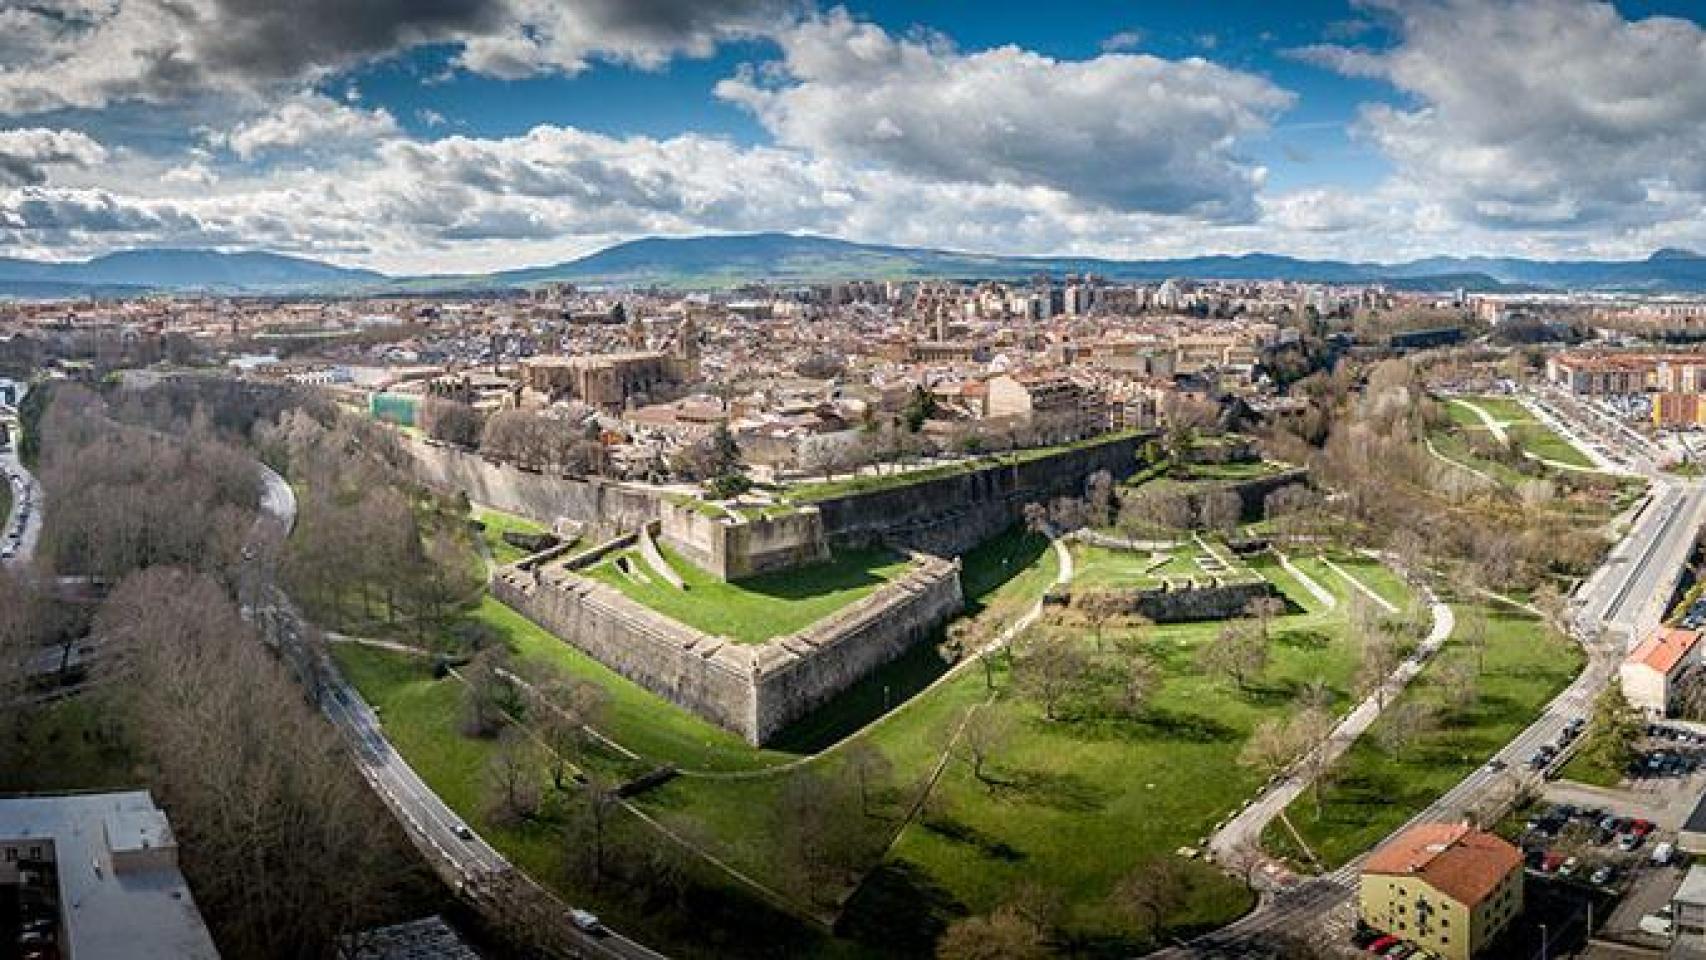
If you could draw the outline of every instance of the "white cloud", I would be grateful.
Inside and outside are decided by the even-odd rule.
[[[1398,174],[1466,224],[1521,230],[1571,232],[1602,240],[1606,231],[1638,230],[1681,218],[1698,218],[1706,202],[1706,31],[1691,21],[1662,17],[1626,21],[1611,4],[1573,0],[1382,0],[1402,37],[1396,47],[1380,52],[1325,46],[1308,48],[1299,55],[1354,75],[1383,77],[1416,101],[1414,108],[1373,104],[1363,111],[1359,127],[1396,165]]]
[[[826,157],[946,182],[1047,188],[1111,209],[1235,220],[1251,216],[1264,171],[1239,153],[1240,143],[1266,131],[1272,118],[1292,105],[1293,96],[1263,78],[1196,59],[1173,61],[1144,55],[1107,54],[1085,61],[1060,61],[1012,46],[972,53],[958,52],[941,36],[900,39],[837,10],[780,32],[783,60],[760,71],[749,69],[717,85],[718,96],[749,108],[780,142]]]
[[[321,0],[42,0],[29,4],[0,4],[0,114],[26,114],[66,107],[97,108],[119,101],[178,102],[205,92],[273,93],[425,43],[461,45],[460,66],[507,78],[551,70],[574,72],[598,58],[655,67],[678,55],[707,56],[719,41],[778,22],[786,0]]]
[[[47,178],[47,168],[56,165],[88,167],[106,160],[107,152],[100,144],[79,130],[37,128],[0,129],[0,186],[44,183]]]
[[[248,160],[267,152],[311,149],[318,152],[341,151],[351,146],[395,136],[399,131],[395,118],[384,108],[369,110],[347,105],[317,94],[305,94],[287,101],[267,114],[245,121],[226,134],[215,135],[214,142],[227,147],[239,157]]]

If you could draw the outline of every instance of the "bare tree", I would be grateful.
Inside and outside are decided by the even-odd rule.
[[[1025,643],[1017,664],[1017,678],[1021,686],[1042,703],[1045,717],[1050,720],[1059,720],[1058,709],[1065,696],[1079,688],[1091,665],[1090,657],[1077,638],[1064,628],[1046,626],[1035,631]]]
[[[1002,906],[987,916],[971,916],[956,921],[948,927],[936,944],[937,960],[1040,960],[1050,955],[1042,930],[1013,906]]]
[[[1437,710],[1430,705],[1412,697],[1399,701],[1386,710],[1380,721],[1370,731],[1377,744],[1395,760],[1401,761],[1410,747],[1437,728],[1440,720]]]
[[[987,772],[993,757],[1006,749],[1014,734],[1014,723],[1010,713],[992,705],[975,709],[966,722],[959,738],[958,749],[971,766],[974,777],[987,785],[994,785]]]
[[[1230,621],[1223,626],[1216,638],[1200,648],[1197,658],[1199,667],[1209,674],[1232,680],[1241,692],[1248,692],[1252,681],[1259,678],[1266,670],[1270,657],[1269,647],[1250,621]]]
[[[491,809],[493,818],[499,822],[514,823],[531,819],[538,813],[541,799],[537,781],[540,759],[534,744],[520,727],[508,726],[499,733],[490,764],[489,776],[493,794]]]
[[[1188,905],[1197,880],[1183,862],[1163,856],[1145,861],[1124,876],[1116,885],[1110,898],[1112,907],[1141,926],[1150,942],[1158,942],[1168,919]]]
[[[855,740],[842,750],[843,761],[857,784],[861,810],[869,816],[873,795],[887,787],[893,777],[894,767],[886,755],[867,738],[863,737]]]

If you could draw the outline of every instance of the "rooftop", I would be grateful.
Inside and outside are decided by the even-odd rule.
[[[1364,874],[1407,876],[1418,876],[1440,893],[1466,905],[1477,904],[1493,892],[1504,878],[1522,866],[1521,854],[1516,848],[1496,836],[1476,830],[1463,823],[1432,823],[1418,825],[1403,832],[1371,854],[1364,868]]]
[[[52,842],[58,878],[60,905],[66,932],[66,954],[82,960],[194,960],[219,956],[176,861],[175,843],[168,820],[145,790],[101,794],[0,798],[0,843],[39,839]]]
[[[1633,650],[1626,662],[1633,664],[1641,664],[1668,676],[1699,642],[1702,636],[1700,631],[1668,627],[1662,627]]]

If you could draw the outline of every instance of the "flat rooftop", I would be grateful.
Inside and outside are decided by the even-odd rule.
[[[110,793],[0,798],[0,846],[30,841],[51,841],[57,874],[66,955],[81,960],[196,960],[219,956],[176,861],[175,844],[167,818],[145,790]],[[115,869],[114,854],[124,861]]]

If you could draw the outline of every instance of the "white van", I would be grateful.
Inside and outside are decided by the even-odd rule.
[[[1670,863],[1674,850],[1673,845],[1668,842],[1664,842],[1657,845],[1653,850],[1651,855],[1651,859],[1655,864],[1666,865]]]

